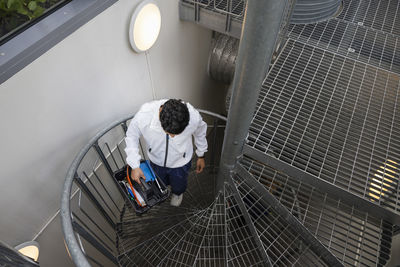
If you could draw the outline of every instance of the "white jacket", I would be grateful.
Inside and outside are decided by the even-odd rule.
[[[172,168],[182,167],[191,160],[193,153],[192,135],[196,146],[196,153],[200,158],[207,150],[207,142],[206,138],[207,124],[203,121],[199,112],[190,104],[186,102],[189,112],[190,118],[189,123],[182,133],[173,137],[173,138],[166,134],[161,125],[159,118],[159,107],[168,100],[163,99],[150,102],[143,104],[130,123],[127,131],[125,140],[126,146],[125,150],[127,157],[126,161],[130,167],[135,168],[139,167],[141,158],[139,152],[139,139],[141,135],[144,139],[146,152],[150,160],[157,165]]]

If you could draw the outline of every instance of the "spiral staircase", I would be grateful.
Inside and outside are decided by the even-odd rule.
[[[90,265],[113,266],[289,266],[352,266],[356,265],[383,266],[389,258],[394,224],[367,212],[360,211],[356,205],[348,205],[333,192],[327,193],[313,185],[279,171],[246,155],[241,158],[230,180],[225,183],[222,190],[216,192],[218,158],[225,125],[223,118],[208,113],[202,115],[209,124],[208,137],[211,153],[217,157],[207,159],[207,168],[199,175],[192,169],[190,173],[188,187],[181,207],[171,207],[168,200],[141,215],[137,215],[110,175],[124,164],[124,131],[127,119],[115,123],[93,138],[77,159],[71,181],[72,196],[68,215],[71,219],[72,232],[80,250]],[[77,266],[85,266],[85,262],[74,259]]]
[[[400,111],[399,107],[400,71],[399,37],[400,3],[394,0],[344,0],[341,14],[335,18],[312,24],[293,24],[289,26],[285,44],[264,79],[242,153],[234,167],[221,184],[219,173],[220,159],[227,118],[207,111],[200,111],[208,125],[207,137],[210,149],[207,155],[207,167],[203,173],[190,172],[188,186],[181,207],[171,207],[168,200],[142,215],[137,215],[125,194],[113,179],[111,175],[125,164],[124,137],[130,117],[114,123],[93,137],[73,162],[65,182],[61,213],[66,244],[76,266],[357,266],[385,266],[390,259],[393,236],[398,233],[400,222],[399,180],[400,176]],[[210,1],[182,1],[183,4],[210,11]],[[201,13],[198,9],[195,17],[199,22]]]

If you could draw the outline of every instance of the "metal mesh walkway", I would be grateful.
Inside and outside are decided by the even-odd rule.
[[[378,0],[370,0],[366,1],[360,0],[345,0],[344,3],[343,9],[341,13],[337,18],[350,22],[356,23],[363,26],[400,36],[400,5],[399,1],[393,0],[380,1]]]
[[[341,14],[336,18],[321,23],[304,25],[291,25],[286,45],[278,58],[270,69],[263,83],[248,137],[242,166],[283,205],[327,248],[346,266],[384,266],[390,258],[391,238],[393,234],[393,222],[399,223],[400,213],[400,139],[400,113],[399,102],[400,80],[399,1],[380,1],[346,0]],[[241,194],[253,189],[248,186]]]
[[[249,145],[265,153],[269,153],[290,165],[362,197],[367,200],[377,203],[395,212],[400,212],[399,191],[399,168],[400,144],[398,137],[400,132],[399,85],[400,75],[385,70],[335,53],[295,41],[289,40],[283,52],[270,71],[264,83],[248,139]]]
[[[400,54],[399,50],[400,44],[399,36],[371,28],[366,27],[361,23],[350,23],[346,21],[338,19],[333,19],[326,22],[315,24],[309,24],[305,26],[301,25],[292,25],[289,36],[293,39],[306,44],[326,50],[330,51],[337,54],[393,72],[400,75]]]

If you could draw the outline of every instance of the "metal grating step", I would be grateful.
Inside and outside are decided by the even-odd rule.
[[[270,259],[272,266],[328,266],[321,258],[310,249],[310,245],[304,242],[301,235],[294,230],[276,210],[263,199],[246,180],[238,175],[233,177],[236,186],[241,198],[245,205],[246,209],[250,216],[251,220],[255,227],[258,235],[261,240],[265,250]]]
[[[215,203],[212,207],[208,208],[201,218],[197,221],[193,223],[189,231],[184,234],[179,242],[171,249],[166,257],[160,262],[159,266],[193,266],[196,259],[196,256],[200,248],[200,244],[209,225],[210,219],[215,208]]]
[[[234,196],[233,192],[229,186],[225,186],[225,204],[226,214],[227,236],[227,244],[228,266],[265,266],[265,262],[251,232],[247,224],[242,211]]]
[[[138,216],[129,212],[128,212],[123,216],[122,223],[118,224],[117,229],[117,246],[119,254],[123,254],[130,250],[131,248],[156,236],[164,231],[180,223],[189,217],[197,213],[197,212],[184,209],[179,209],[169,206],[169,203],[163,203],[163,205],[154,208],[148,212],[147,216]]]
[[[326,20],[337,14],[341,7],[341,1],[333,0],[297,0],[295,4],[291,18],[291,22],[296,24],[311,23]],[[181,0],[182,3],[190,5],[194,5],[197,10],[202,9],[224,15],[228,16],[226,22],[230,24],[232,19],[240,23],[244,20],[243,19],[247,0]],[[197,16],[197,19],[201,19],[201,16]],[[209,23],[209,27],[213,27]],[[215,21],[217,19],[211,19]],[[228,27],[227,31],[229,31]]]
[[[209,219],[206,231],[204,233],[201,240],[198,244],[200,248],[195,256],[196,256],[196,260],[193,266],[222,266],[226,265],[227,260],[226,249],[226,224],[225,220],[226,216],[225,211],[225,200],[223,192],[220,192],[215,202],[214,207],[210,216]]]
[[[373,216],[366,212],[361,212],[355,207],[344,204],[336,195],[332,195],[320,192],[316,187],[303,183],[294,177],[291,177],[277,171],[270,167],[257,162],[249,158],[245,157],[240,162],[256,179],[259,183],[263,185],[312,233],[339,259],[347,266],[358,266],[362,265],[371,266],[384,266],[390,257],[392,230],[393,225],[379,218]]]
[[[341,19],[378,30],[393,34],[399,36],[400,34],[400,2],[397,0],[345,0],[342,12],[337,18]]]
[[[317,24],[295,25],[291,25],[289,37],[300,42],[326,50],[333,52],[340,55],[394,72],[400,75],[400,36],[393,35],[356,24],[337,19],[331,19],[331,20]]]
[[[207,215],[206,210],[193,215],[187,219],[183,219],[172,227],[165,229],[159,234],[135,246],[130,246],[128,250],[123,253],[119,256],[119,262],[121,266],[154,266],[160,263],[191,229],[203,219]]]
[[[220,195],[210,207],[204,210],[192,213],[176,214],[175,223],[171,227],[171,212],[166,205],[154,213],[161,214],[157,217],[142,218],[132,215],[130,221],[125,218],[124,230],[119,235],[122,240],[124,231],[130,233],[134,232],[136,237],[141,236],[141,242],[131,237],[130,242],[121,240],[119,262],[123,266],[222,266],[226,264],[230,266],[265,266],[265,262],[243,217],[231,190],[226,189],[224,194],[220,192]],[[164,222],[160,232],[152,237],[146,237],[140,226],[144,224],[153,227],[160,227],[160,221]]]
[[[282,161],[301,170],[399,214],[400,210],[399,187],[399,174],[400,142],[398,138],[400,131],[400,110],[397,104],[398,100],[400,76],[326,51],[289,40],[280,57],[271,69],[263,85],[249,133],[248,144],[262,152],[271,154]]]
[[[134,213],[125,209],[121,214],[121,222],[117,226],[117,248],[119,249],[119,253],[123,253],[131,247],[146,240],[151,238],[172,226],[180,222],[189,216],[209,207],[213,202],[214,174],[209,174],[210,170],[208,167],[202,174],[196,175],[192,170],[188,184],[188,188],[181,206],[179,207],[171,207],[168,199],[160,205],[158,205],[149,210],[144,216],[138,216]]]
[[[168,238],[163,231],[173,228],[171,231],[175,231],[175,226],[179,226],[190,217],[194,218],[206,216],[203,211],[208,209],[215,201],[213,194],[215,186],[215,174],[208,166],[202,173],[198,175],[192,170],[188,181],[188,187],[182,203],[180,207],[176,207],[170,206],[169,199],[159,205],[155,206],[143,215],[139,216],[135,214],[132,210],[128,210],[125,206],[121,214],[121,222],[117,224],[116,235],[117,238],[116,245],[121,262],[132,264],[130,258],[137,258],[139,262],[145,262],[147,259],[141,259],[141,255],[147,255],[149,252],[138,250],[139,255],[133,256],[133,250],[137,250],[138,244],[148,244],[148,248],[156,247],[161,243],[165,243],[164,238]],[[151,262],[156,261],[157,257],[153,255]],[[163,241],[157,241],[159,237]],[[183,232],[179,232],[180,237]],[[135,259],[133,262],[137,262]],[[147,242],[149,240],[153,241]]]

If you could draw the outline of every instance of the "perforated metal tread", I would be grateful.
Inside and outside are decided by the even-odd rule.
[[[290,165],[382,206],[399,214],[400,206],[398,190],[399,186],[399,174],[400,142],[398,138],[400,132],[399,85],[399,75],[323,50],[291,40],[289,40],[284,50],[264,81],[254,117],[249,131],[248,144],[259,151],[271,154],[280,160]]]
[[[256,178],[259,183],[263,185],[306,227],[346,266],[357,266],[361,265],[372,266],[384,266],[390,257],[391,241],[393,225],[366,212],[359,211],[353,206],[344,204],[336,195],[330,195],[319,191],[316,187],[304,183],[295,177],[291,177],[277,171],[272,168],[252,160],[244,156],[240,163]]]

